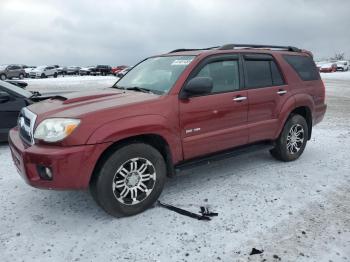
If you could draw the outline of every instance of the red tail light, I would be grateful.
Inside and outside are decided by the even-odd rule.
[[[321,80],[322,84],[322,96],[323,100],[322,98],[323,101],[321,102],[325,103],[326,95],[325,84],[324,80]]]

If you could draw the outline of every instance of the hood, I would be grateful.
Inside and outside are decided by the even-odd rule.
[[[79,118],[83,118],[87,116],[93,117],[95,112],[102,111],[107,111],[132,104],[144,102],[145,101],[159,98],[159,96],[153,94],[131,91],[127,91],[110,88],[107,89],[92,91],[70,93],[52,97],[53,98],[31,105],[28,109],[38,115],[38,120],[53,117]]]

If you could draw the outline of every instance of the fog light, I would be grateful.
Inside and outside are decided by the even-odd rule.
[[[40,178],[44,180],[52,180],[53,176],[52,171],[50,167],[46,167],[41,165],[38,165],[37,168],[38,173]]]

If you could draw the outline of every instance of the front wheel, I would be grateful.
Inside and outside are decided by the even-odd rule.
[[[6,80],[6,78],[7,78],[5,74],[1,74],[0,77],[1,80]]]
[[[308,138],[308,126],[305,118],[300,115],[295,114],[291,116],[287,121],[279,137],[275,142],[275,146],[270,152],[272,156],[279,160],[287,162],[292,161],[298,159],[305,149]]]
[[[120,148],[107,158],[100,168],[95,173],[90,185],[92,195],[98,204],[108,213],[116,217],[134,215],[143,211],[150,207],[158,198],[162,191],[166,177],[166,165],[163,156],[153,147],[147,144],[139,143],[133,143]]]

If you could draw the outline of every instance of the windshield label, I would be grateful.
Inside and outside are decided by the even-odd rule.
[[[191,63],[192,59],[188,59],[184,60],[174,60],[171,65],[173,66],[182,65],[187,65]]]

